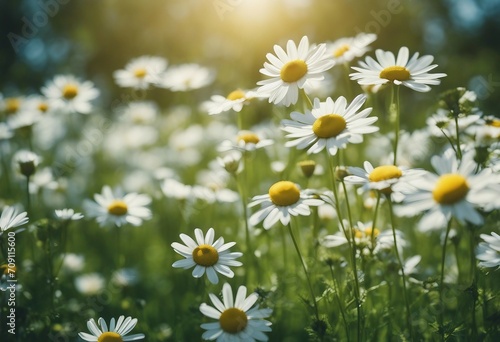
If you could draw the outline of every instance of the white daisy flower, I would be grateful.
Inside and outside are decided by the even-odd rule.
[[[75,280],[75,286],[78,291],[83,294],[90,296],[98,294],[102,292],[105,286],[105,280],[101,274],[97,273],[89,273],[78,276]]]
[[[254,306],[258,298],[258,293],[253,293],[246,297],[247,289],[244,285],[239,287],[235,298],[233,298],[233,292],[231,286],[225,282],[222,291],[222,301],[215,295],[211,293],[209,295],[213,307],[203,303],[200,306],[201,313],[210,318],[216,319],[217,322],[201,324],[201,328],[206,330],[201,337],[205,340],[228,341],[236,342],[241,341],[268,341],[268,337],[263,333],[271,331],[271,322],[263,319],[272,315],[272,308],[260,309],[258,305]]]
[[[500,235],[492,231],[491,235],[483,234],[479,236],[484,240],[480,242],[476,250],[476,258],[480,261],[478,266],[487,268],[492,267],[500,267]]]
[[[355,37],[342,38],[330,43],[326,43],[327,52],[330,56],[334,58],[336,64],[342,64],[351,62],[355,58],[363,56],[371,48],[367,47],[377,39],[377,35],[372,33],[360,33]]]
[[[61,267],[66,270],[72,272],[78,272],[82,271],[85,265],[85,259],[83,255],[76,254],[72,253],[62,254],[62,262]]]
[[[229,278],[234,278],[234,273],[229,266],[242,266],[241,262],[234,260],[242,256],[242,252],[230,252],[229,249],[237,243],[234,242],[224,243],[224,239],[222,236],[214,242],[214,237],[215,233],[213,227],[208,230],[205,237],[201,229],[197,228],[194,230],[196,241],[184,233],[179,235],[185,245],[175,242],[171,244],[175,252],[183,256],[186,259],[178,260],[172,264],[173,267],[178,268],[188,269],[195,266],[192,272],[193,277],[200,278],[206,273],[208,280],[213,284],[217,284],[219,280],[217,272]]]
[[[85,341],[96,342],[120,342],[135,341],[144,339],[145,335],[141,333],[125,336],[137,325],[137,318],[132,319],[132,317],[126,317],[121,315],[116,322],[114,317],[112,318],[109,325],[109,330],[108,326],[103,318],[99,318],[97,324],[93,318],[87,322],[87,326],[91,334],[83,332],[79,332],[79,337]]]
[[[350,175],[344,178],[345,183],[351,183],[349,184],[362,185],[362,191],[377,190],[387,195],[391,195],[395,201],[398,201],[397,193],[393,193],[392,186],[403,178],[408,179],[411,177],[416,177],[423,174],[426,171],[420,170],[409,170],[404,167],[392,165],[382,165],[375,168],[373,166],[370,162],[366,161],[364,163],[364,169],[357,167],[350,167],[348,168]]]
[[[346,148],[347,143],[361,143],[363,139],[362,135],[378,131],[379,127],[371,126],[378,118],[374,117],[366,118],[371,112],[372,108],[367,108],[357,113],[366,100],[366,95],[358,95],[347,107],[347,100],[342,96],[338,98],[335,102],[329,97],[324,103],[315,97],[313,109],[303,114],[299,112],[292,112],[291,115],[292,120],[282,120],[281,125],[281,129],[288,133],[285,137],[293,139],[285,144],[286,147],[290,147],[295,146],[299,149],[303,149],[308,148],[307,153],[318,153],[326,148],[328,152],[332,156],[336,154],[338,150]]]
[[[163,76],[161,80],[156,86],[166,88],[172,91],[187,91],[202,88],[212,83],[215,77],[214,71],[208,68],[195,64],[182,64],[184,65],[172,66],[168,70]]]
[[[323,200],[316,198],[305,191],[301,192],[298,186],[294,183],[290,181],[279,181],[270,187],[268,194],[262,195],[254,196],[248,206],[253,207],[262,203],[262,208],[250,217],[249,222],[253,227],[263,221],[263,228],[270,229],[273,225],[279,221],[285,226],[290,222],[291,216],[310,216],[310,206],[318,206],[324,204]]]
[[[18,227],[27,223],[29,219],[27,216],[27,212],[23,212],[19,213],[15,207],[9,206],[5,206],[0,217],[0,235],[9,229],[13,228]]]
[[[239,132],[236,138],[236,143],[229,140],[225,140],[218,146],[217,150],[220,152],[224,152],[232,150],[236,150],[244,152],[249,152],[274,144],[274,141],[271,139],[266,139],[262,133],[257,133],[249,130],[245,130]]]
[[[153,102],[149,101],[138,101],[134,102],[128,103],[125,107],[121,109],[120,113],[120,117],[123,121],[135,124],[142,125],[148,125],[156,123],[156,119],[158,115],[158,109],[157,105]]]
[[[0,141],[11,139],[14,135],[14,134],[10,127],[6,123],[2,122],[0,122]]]
[[[131,60],[124,69],[118,70],[113,73],[116,83],[121,87],[140,89],[146,89],[151,85],[160,82],[167,67],[168,63],[164,58],[153,56],[142,56]]]
[[[436,113],[429,117],[426,121],[429,131],[433,136],[440,137],[444,134],[448,137],[456,137],[456,123],[454,119],[450,117],[448,110],[442,109],[438,109]],[[474,114],[464,116],[460,116],[458,119],[458,124],[459,132],[462,133],[464,132],[473,133],[473,131],[468,130],[468,128],[478,123],[481,115]]]
[[[57,75],[42,88],[41,91],[48,101],[50,106],[57,110],[62,110],[69,113],[74,113],[89,114],[92,109],[91,101],[95,99],[99,96],[99,90],[95,88],[93,82],[89,81],[82,82],[72,75]]]
[[[81,219],[84,217],[83,214],[75,212],[74,209],[68,208],[64,208],[66,209],[55,210],[55,214],[58,219],[62,221],[76,221]]]
[[[146,206],[151,203],[151,198],[146,195],[135,193],[129,193],[124,196],[119,189],[115,195],[109,186],[104,186],[101,194],[94,194],[95,202],[87,200],[84,204],[88,217],[95,217],[98,223],[102,226],[111,225],[113,224],[119,226],[129,223],[135,226],[140,226],[144,220],[149,220],[152,215],[150,210]]]
[[[16,114],[23,110],[25,108],[26,100],[24,96],[5,97],[5,99],[0,93],[0,112],[6,114],[6,116],[8,116]]]
[[[413,216],[425,212],[418,225],[420,231],[427,231],[445,227],[450,219],[454,217],[460,222],[466,221],[476,225],[481,225],[485,221],[477,209],[489,211],[500,205],[497,199],[500,192],[500,181],[498,175],[493,174],[492,169],[483,169],[476,175],[475,171],[477,166],[473,159],[474,150],[464,153],[461,164],[455,157],[455,152],[448,148],[442,156],[435,156],[431,158],[431,162],[438,175],[428,172],[407,182],[400,182],[394,185],[394,190],[404,194],[403,205],[397,208],[396,213],[403,216]]]
[[[35,173],[36,169],[40,162],[40,156],[33,152],[28,150],[20,150],[15,153],[13,159],[17,164],[20,173],[25,176],[28,177],[32,176]]]
[[[29,96],[26,100],[26,109],[29,111],[33,111],[39,114],[47,114],[51,113],[53,109],[50,105],[48,99],[42,96],[35,95],[33,96]]]
[[[248,104],[251,99],[261,96],[259,94],[253,91],[248,91],[237,89],[228,94],[226,97],[219,95],[215,95],[211,96],[210,101],[206,101],[203,105],[208,114],[211,115],[219,114],[227,111],[232,110],[236,112],[240,112],[245,104]]]
[[[403,85],[418,92],[426,92],[432,89],[428,86],[441,84],[439,79],[448,75],[441,73],[430,74],[429,71],[437,67],[437,64],[430,65],[433,61],[434,57],[430,55],[426,55],[419,58],[419,53],[415,53],[409,60],[409,51],[407,47],[401,47],[396,58],[393,53],[379,49],[375,51],[377,61],[370,57],[366,57],[365,62],[359,61],[360,67],[352,67],[356,72],[349,75],[352,80],[356,80],[361,85],[381,85],[391,82],[397,85]]]
[[[40,112],[24,110],[19,112],[14,115],[10,115],[7,120],[7,122],[11,129],[16,130],[24,128],[30,127],[39,122],[42,118]]]
[[[305,93],[309,93],[309,82],[322,80],[325,77],[321,74],[334,66],[335,62],[326,52],[326,45],[324,44],[310,46],[308,38],[304,36],[297,47],[291,39],[287,43],[287,51],[277,45],[273,45],[276,56],[270,53],[266,55],[269,62],[264,62],[264,68],[259,69],[261,73],[272,78],[257,82],[259,86],[258,92],[268,98],[270,103],[281,104],[288,106],[297,103],[299,91],[299,89],[304,89]]]

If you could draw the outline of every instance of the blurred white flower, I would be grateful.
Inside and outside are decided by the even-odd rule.
[[[100,92],[96,89],[91,81],[81,81],[72,75],[57,75],[42,88],[41,91],[48,101],[50,106],[58,110],[62,110],[68,113],[74,113],[89,114],[92,109],[91,101],[97,98]]]
[[[104,288],[105,284],[105,280],[100,274],[96,273],[90,273],[81,275],[75,278],[75,286],[78,291],[82,294],[89,296],[98,294],[102,292]]]
[[[167,88],[172,91],[187,91],[202,88],[212,83],[215,77],[214,71],[208,68],[195,64],[184,64],[170,67],[165,73],[162,78],[158,83],[157,86]]]

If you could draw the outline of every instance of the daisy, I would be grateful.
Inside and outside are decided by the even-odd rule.
[[[363,139],[362,135],[378,131],[379,127],[371,126],[378,118],[376,117],[366,118],[371,112],[372,108],[367,108],[357,113],[366,100],[366,95],[358,95],[347,107],[347,100],[342,96],[338,98],[335,102],[329,97],[324,103],[315,97],[312,111],[307,111],[303,114],[299,112],[292,112],[290,116],[292,120],[282,120],[281,125],[281,129],[288,133],[285,137],[293,139],[285,144],[286,147],[290,147],[295,146],[299,149],[303,149],[308,148],[307,153],[318,153],[326,148],[328,152],[332,156],[336,154],[338,150],[346,148],[347,143],[361,143]]]
[[[456,137],[456,121],[449,115],[449,111],[444,109],[439,109],[425,121],[432,136],[441,137],[444,135],[447,137]],[[457,118],[458,124],[458,128],[460,133],[466,132],[472,135],[475,131],[475,129],[471,129],[471,127],[477,124],[481,116],[477,114],[472,114],[465,116],[460,116]]]
[[[357,167],[350,167],[348,168],[350,175],[344,178],[344,182],[361,186],[364,191],[377,190],[387,195],[394,194],[391,187],[402,178],[414,177],[423,174],[424,171],[416,170],[409,170],[403,167],[392,165],[382,165],[375,168],[373,166],[370,162],[366,161],[364,163],[364,169]]]
[[[87,200],[84,204],[89,217],[95,217],[98,223],[102,226],[111,225],[121,226],[127,223],[137,226],[141,225],[143,221],[151,218],[151,211],[146,206],[151,203],[151,198],[146,195],[135,193],[131,193],[124,195],[119,190],[114,194],[109,186],[104,186],[101,194],[94,194],[95,202]]]
[[[262,208],[250,217],[249,222],[253,227],[263,221],[263,228],[270,229],[273,225],[279,221],[284,225],[288,225],[292,216],[310,216],[310,206],[318,206],[324,203],[323,200],[316,198],[305,191],[301,192],[298,186],[294,183],[290,181],[280,181],[270,186],[268,194],[255,196],[252,198],[252,202],[247,206],[253,207],[262,203]]]
[[[127,317],[121,315],[115,323],[115,318],[112,318],[109,325],[109,330],[108,326],[103,318],[99,318],[97,324],[94,319],[90,319],[87,323],[87,327],[92,334],[81,332],[78,334],[81,339],[92,342],[121,342],[141,340],[145,338],[143,333],[126,336],[137,324],[137,318]]]
[[[152,84],[160,82],[167,67],[167,62],[164,58],[153,56],[142,56],[131,60],[124,69],[115,71],[113,75],[118,86],[122,87],[140,89],[147,89]]]
[[[153,102],[149,101],[139,101],[135,102],[132,102],[126,105],[120,112],[120,119],[123,119],[123,121],[139,125],[153,125],[156,123],[156,119],[158,115],[158,109],[157,105]]]
[[[68,208],[67,208],[59,210],[55,210],[55,214],[58,219],[62,221],[76,221],[81,219],[84,217],[83,214],[74,212],[74,209]]]
[[[202,88],[212,83],[215,77],[213,70],[196,64],[182,64],[184,65],[173,66],[165,73],[160,81],[157,85],[162,88],[166,88],[172,91],[187,91]]]
[[[6,123],[2,122],[0,122],[0,142],[10,139],[14,136],[14,134],[10,127]]]
[[[499,204],[497,200],[500,189],[498,175],[493,174],[492,169],[483,169],[478,174],[474,172],[477,166],[473,159],[474,150],[464,153],[461,162],[457,161],[453,149],[447,149],[442,156],[435,156],[431,158],[431,162],[438,175],[428,172],[407,182],[400,182],[394,185],[394,190],[400,192],[404,195],[403,206],[398,208],[396,213],[403,216],[412,216],[424,212],[418,226],[421,231],[427,231],[444,227],[453,216],[460,222],[466,221],[475,225],[481,225],[485,221],[477,209],[490,211]]]
[[[213,284],[217,284],[219,280],[217,272],[229,278],[234,278],[234,273],[228,266],[242,266],[241,262],[234,260],[242,256],[242,252],[230,252],[229,249],[237,243],[234,242],[224,243],[224,239],[222,236],[214,242],[214,237],[215,233],[213,227],[208,230],[205,237],[201,229],[197,228],[194,230],[196,241],[184,233],[179,235],[185,245],[175,242],[171,244],[175,252],[183,256],[186,259],[178,260],[172,264],[173,267],[178,268],[188,269],[195,266],[192,272],[193,277],[200,278],[206,273],[208,280]]]
[[[75,287],[80,293],[88,296],[92,296],[98,294],[102,292],[105,286],[106,282],[103,276],[98,273],[89,273],[78,276],[75,280]]]
[[[438,73],[430,74],[429,71],[438,66],[436,64],[430,65],[435,57],[426,55],[419,58],[419,53],[415,53],[409,60],[409,51],[407,47],[401,47],[396,58],[393,53],[377,49],[375,52],[377,61],[370,57],[366,57],[365,62],[359,62],[360,67],[351,67],[358,72],[349,75],[352,80],[356,80],[361,85],[381,85],[391,82],[396,85],[403,85],[418,92],[426,92],[432,89],[428,86],[441,84],[439,78],[447,76],[443,73]]]
[[[92,109],[91,101],[95,99],[99,96],[99,90],[95,88],[93,83],[90,81],[86,81],[82,82],[72,75],[57,75],[42,88],[41,91],[48,101],[49,105],[55,109],[59,109],[71,113],[89,114]]]
[[[22,110],[25,106],[25,97],[23,96],[8,97],[4,98],[0,93],[0,112],[6,114],[6,116],[8,116],[16,114]]]
[[[479,245],[476,250],[476,258],[480,261],[478,266],[485,267],[500,267],[500,235],[492,231],[491,235],[481,234],[480,236],[484,241],[479,243]]]
[[[201,324],[201,328],[206,330],[201,337],[206,340],[227,341],[268,341],[268,337],[263,332],[270,332],[272,323],[264,319],[271,315],[273,309],[259,309],[258,305],[254,306],[258,298],[258,293],[253,293],[246,297],[247,289],[244,285],[239,287],[235,298],[233,300],[233,292],[231,286],[225,282],[222,291],[222,301],[215,295],[211,293],[209,295],[213,307],[203,303],[200,306],[201,313],[210,318],[216,319],[217,322]]]
[[[274,144],[274,140],[264,138],[263,134],[247,130],[239,132],[236,138],[236,143],[229,140],[226,140],[221,143],[218,148],[218,151],[223,152],[233,150],[238,150],[244,152],[249,152]]]
[[[310,46],[308,38],[304,36],[297,47],[291,39],[287,43],[287,51],[277,45],[273,46],[276,56],[270,53],[266,55],[269,62],[264,62],[264,68],[259,69],[261,73],[272,78],[257,82],[259,86],[258,92],[268,98],[270,103],[278,104],[282,104],[286,106],[297,103],[298,97],[299,89],[303,89],[307,94],[309,91],[309,82],[322,80],[325,77],[321,74],[332,67],[335,63],[326,52],[326,45],[324,44]]]
[[[27,212],[23,212],[19,213],[16,208],[9,206],[5,206],[0,217],[0,235],[9,229],[13,228],[18,227],[27,223],[29,219],[27,216]]]
[[[240,112],[245,104],[248,104],[250,100],[261,95],[253,91],[248,91],[237,89],[229,93],[226,97],[219,95],[213,95],[210,99],[210,101],[205,101],[204,106],[207,111],[209,115],[213,115],[218,114],[232,110],[236,112]]]
[[[333,57],[337,65],[338,64],[349,63],[355,58],[363,56],[369,49],[368,45],[372,43],[377,39],[377,35],[372,33],[360,33],[355,37],[341,38],[332,43],[326,44],[326,47],[329,55]]]

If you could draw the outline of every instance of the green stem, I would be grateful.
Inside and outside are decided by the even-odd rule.
[[[394,148],[394,152],[393,150],[394,156],[394,165],[397,165],[397,155],[399,138],[400,124],[400,109],[399,90],[399,86],[397,86],[393,85],[391,89],[392,89],[391,94],[391,108],[394,104],[395,110],[395,127]],[[396,88],[396,96],[394,96],[394,88]]]
[[[469,227],[470,237],[469,241],[470,245],[469,244],[470,252],[470,264],[471,262],[470,269],[471,285],[470,287],[472,295],[472,299],[471,318],[472,322],[471,327],[471,340],[473,341],[477,340],[476,312],[476,303],[478,294],[477,289],[477,279],[476,275],[477,267],[475,254],[476,240],[474,229],[473,227]]]
[[[462,158],[462,153],[460,143],[459,129],[458,116],[455,115],[455,125],[456,141],[457,149],[456,151],[457,155],[457,159],[461,160]]]
[[[26,198],[27,208],[26,210],[28,214],[28,216],[30,216],[32,215],[31,210],[31,204],[30,187],[30,178],[28,175],[26,178]]]
[[[409,300],[407,292],[406,283],[406,278],[404,270],[404,266],[398,251],[396,234],[395,225],[395,221],[393,209],[391,200],[388,195],[388,201],[390,216],[394,245],[396,255],[400,268],[402,277],[403,287],[403,294],[405,302],[406,310],[406,317],[407,325],[409,330],[410,340],[412,341],[414,340],[413,335],[413,331],[411,318],[411,314]]]
[[[299,248],[291,227],[291,223],[288,223],[287,227],[297,253],[299,258],[306,277],[313,303],[315,312],[315,316],[318,322],[319,320],[320,322],[318,306],[316,300],[316,296],[315,298],[314,292],[310,279],[309,273],[308,273],[306,265]]]
[[[380,202],[381,195],[380,191],[377,191],[377,199],[375,207],[375,209],[372,222],[372,227],[370,240],[371,240],[371,253],[373,256],[373,251],[375,247],[375,235],[376,221],[377,219]]]
[[[313,104],[308,95],[306,94],[304,89],[300,89],[300,94],[303,100],[303,107],[304,111],[308,109],[312,109],[313,108]]]
[[[440,327],[441,339],[443,341],[445,340],[444,321],[444,305],[443,301],[444,279],[444,274],[445,262],[447,242],[451,228],[452,222],[451,217],[447,225],[446,232],[442,251],[441,264],[441,271],[439,287],[439,291],[440,313],[440,319],[439,323]]]
[[[333,269],[332,265],[330,264],[329,266],[331,275],[333,280],[335,296],[337,303],[339,307],[344,325],[346,332],[346,337],[348,342],[350,341],[350,337],[348,324],[346,318],[344,310],[344,308],[340,299],[339,288]]]

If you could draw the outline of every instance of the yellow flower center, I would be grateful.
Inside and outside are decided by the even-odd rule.
[[[297,203],[300,198],[300,191],[297,186],[293,182],[287,181],[279,181],[271,186],[269,190],[269,195],[271,200],[275,205],[280,206],[288,206]]]
[[[230,308],[223,311],[219,319],[219,322],[223,331],[232,334],[236,334],[240,332],[246,328],[248,321],[246,314],[242,310],[235,308]]]
[[[69,100],[70,100],[76,97],[78,93],[78,89],[77,85],[73,84],[66,84],[63,89],[62,96],[63,94],[63,97]]]
[[[245,98],[245,93],[241,90],[237,89],[239,90],[232,91],[227,97],[227,99],[233,101]]]
[[[492,120],[488,122],[487,121],[487,125],[494,127],[495,127],[499,128],[500,126],[500,120],[498,119],[494,119]]]
[[[294,60],[288,62],[281,68],[280,75],[281,78],[284,82],[291,83],[299,81],[308,71],[308,67],[306,63],[302,60]]]
[[[45,113],[48,109],[49,107],[47,103],[46,103],[43,102],[39,103],[37,107],[40,111]]]
[[[328,138],[335,137],[341,133],[345,129],[347,124],[344,118],[337,114],[328,114],[318,118],[314,123],[312,129],[316,136],[320,138]]]
[[[97,341],[100,342],[123,342],[121,335],[115,332],[104,332],[99,336]]]
[[[365,236],[371,237],[373,232],[373,236],[376,237],[380,234],[380,232],[377,228],[367,227],[369,228],[365,228]]]
[[[450,205],[458,202],[464,198],[467,194],[470,189],[466,179],[462,176],[457,174],[443,174],[438,180],[434,189],[432,193],[435,201],[441,204]]]
[[[215,265],[219,259],[219,255],[217,251],[212,245],[203,244],[196,247],[192,252],[193,260],[199,265],[207,267]]]
[[[333,55],[335,56],[333,57],[340,57],[351,48],[350,47],[348,44],[344,44],[342,45],[334,51]]]
[[[108,213],[117,216],[122,216],[128,213],[128,207],[127,205],[124,201],[120,200],[113,200],[108,206],[107,211],[108,209]]]
[[[9,114],[13,114],[17,112],[20,107],[21,103],[21,101],[17,98],[7,98],[5,102],[5,111]]]
[[[381,166],[377,167],[370,173],[368,177],[370,181],[374,182],[378,182],[391,179],[400,178],[402,175],[402,171],[397,167],[393,165],[383,165],[385,166]]]
[[[146,76],[147,72],[145,68],[138,68],[134,70],[134,76],[138,78],[144,78]]]
[[[387,67],[381,71],[379,77],[382,78],[387,79],[391,81],[397,80],[400,81],[404,81],[410,79],[410,74],[409,70],[404,67],[400,66],[390,66],[392,67]]]
[[[260,140],[260,139],[255,133],[251,132],[243,132],[238,135],[237,140],[238,142],[241,141],[245,142],[245,144],[254,143],[252,144],[257,144]]]

